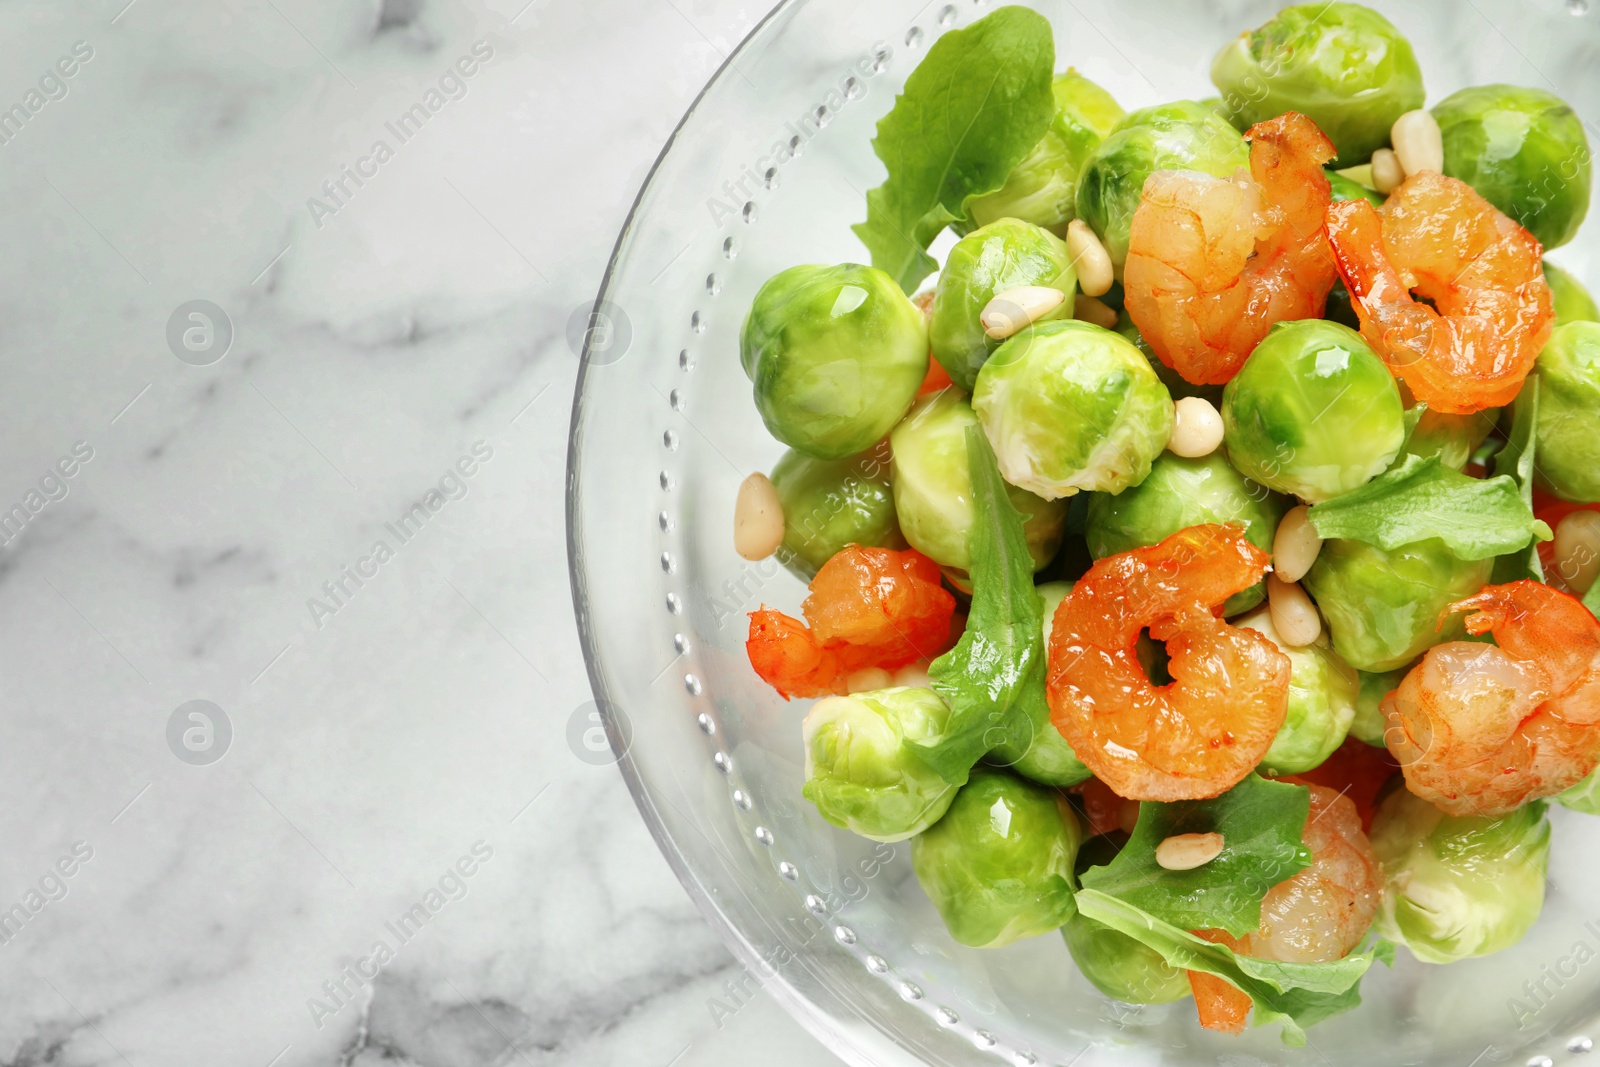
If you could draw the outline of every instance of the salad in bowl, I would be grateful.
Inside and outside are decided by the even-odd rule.
[[[1115,1002],[1157,1005],[1191,998],[1201,1027],[1229,1033],[1272,1022],[1293,1045],[1318,1021],[1360,1008],[1362,976],[1403,953],[1443,966],[1514,946],[1541,914],[1554,805],[1600,815],[1600,313],[1578,282],[1543,258],[1575,235],[1588,209],[1592,168],[1582,121],[1542,88],[1487,84],[1426,107],[1421,65],[1395,25],[1358,3],[1291,6],[1222,47],[1210,68],[1219,95],[1129,111],[1077,70],[1057,71],[1051,24],[1027,7],[1003,6],[936,41],[878,126],[873,147],[886,172],[856,228],[867,262],[791,265],[762,284],[743,319],[738,356],[763,424],[790,451],[739,487],[733,543],[748,561],[777,560],[809,585],[799,618],[763,604],[748,612],[747,668],[784,698],[814,701],[793,723],[804,744],[803,799],[833,826],[879,843],[908,842],[914,875],[955,942],[980,949],[1058,937],[1062,960]]]

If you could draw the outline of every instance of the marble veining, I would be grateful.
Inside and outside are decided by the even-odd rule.
[[[564,554],[563,465],[575,363],[567,323],[591,298],[639,182],[693,95],[762,13],[762,4],[698,1],[421,0],[19,0],[0,9],[0,99],[32,109],[21,127],[0,132],[0,695],[0,1063],[10,1067],[186,1064],[297,1065],[834,1062],[764,996],[727,998],[748,984],[661,860],[613,767],[588,765],[568,747],[568,719],[590,697],[572,621]],[[221,309],[221,321],[174,315],[195,300]]]

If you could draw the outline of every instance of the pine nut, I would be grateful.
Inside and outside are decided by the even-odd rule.
[[[737,494],[734,519],[734,542],[736,550],[741,557],[752,561],[765,559],[774,554],[781,545],[785,535],[785,521],[781,505],[774,486],[765,474],[758,472],[750,475],[741,484]]]
[[[1080,294],[1075,298],[1074,319],[1085,321],[1109,330],[1115,329],[1118,322],[1118,315],[1116,311],[1095,297]]]
[[[852,694],[875,691],[891,687],[892,682],[890,672],[878,667],[866,667],[851,673],[846,680],[847,693]]]
[[[925,320],[931,322],[933,312],[932,308],[936,293],[932,289],[922,291],[912,298],[913,304],[923,313]]]
[[[1203,397],[1184,397],[1174,404],[1175,416],[1167,448],[1176,455],[1187,458],[1202,457],[1213,453],[1223,440],[1224,430],[1222,419],[1216,408]]]
[[[1569,514],[1558,523],[1554,532],[1554,551],[1556,562],[1556,574],[1574,594],[1582,596],[1591,589],[1600,573],[1600,512],[1589,510],[1578,510]]]
[[[1021,286],[997,293],[988,303],[980,314],[980,321],[988,337],[997,341],[1007,338],[1046,315],[1062,304],[1067,295],[1060,290],[1037,286]]]
[[[1163,840],[1155,849],[1155,857],[1158,865],[1167,870],[1178,871],[1192,870],[1212,861],[1222,852],[1225,844],[1223,835],[1215,832],[1205,833],[1188,833],[1171,836]]]
[[[1391,141],[1394,153],[1407,177],[1425,171],[1442,172],[1444,160],[1441,132],[1437,122],[1427,109],[1417,109],[1404,114],[1397,119],[1391,129]]]
[[[1371,172],[1373,187],[1377,192],[1388,195],[1404,181],[1405,173],[1395,152],[1387,148],[1380,148],[1374,152],[1371,162]]]
[[[895,687],[926,688],[931,688],[931,679],[927,671],[928,663],[919,660],[898,669],[893,673],[890,684]]]
[[[1280,522],[1275,533],[1273,544],[1273,570],[1282,582],[1298,582],[1308,572],[1320,553],[1323,541],[1309,517],[1309,506],[1301,505],[1290,510]]]
[[[1296,648],[1310,645],[1320,636],[1322,628],[1321,619],[1314,604],[1298,584],[1285,582],[1274,573],[1266,576],[1271,622],[1285,646]]]
[[[1090,227],[1081,220],[1075,220],[1068,224],[1066,239],[1069,255],[1076,271],[1080,291],[1086,296],[1099,297],[1109,291],[1113,282],[1113,267],[1107,250]]]

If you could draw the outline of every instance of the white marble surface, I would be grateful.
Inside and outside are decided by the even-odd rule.
[[[566,744],[569,714],[589,696],[574,631],[563,547],[563,464],[575,360],[565,337],[568,316],[592,297],[617,230],[656,151],[699,88],[763,7],[725,0],[13,0],[0,6],[0,107],[28,109],[0,135],[0,516],[17,504],[0,553],[0,1064],[587,1064],[836,1063],[763,996],[719,1022],[707,1007],[739,970],[694,911],[649,839],[614,768],[584,764]],[[231,347],[178,359],[166,340],[168,317],[191,299],[220,305],[234,325]],[[168,740],[168,719],[191,699],[222,708],[233,736],[191,734],[192,764]],[[419,131],[390,128],[417,103],[429,109]]]

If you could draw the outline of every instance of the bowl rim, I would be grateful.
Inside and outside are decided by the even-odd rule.
[[[565,504],[565,526],[569,584],[586,674],[620,773],[655,844],[700,915],[747,972],[767,975],[761,987],[831,1053],[856,1067],[879,1067],[878,1061],[841,1033],[832,1017],[786,979],[781,971],[774,973],[757,950],[726,917],[689,866],[648,791],[611,710],[615,706],[599,671],[597,641],[587,607],[584,554],[579,533],[579,439],[594,334],[586,331],[575,382],[567,440]],[[664,142],[641,183],[610,253],[592,308],[603,306],[617,279],[620,259],[659,171],[704,100],[764,30],[788,10],[804,5],[808,0],[780,0],[755,23],[706,81]],[[881,1025],[857,1012],[867,1022],[881,1031]]]

